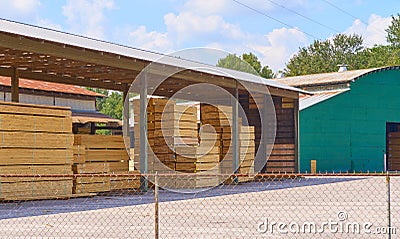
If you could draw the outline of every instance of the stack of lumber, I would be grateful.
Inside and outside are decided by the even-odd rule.
[[[176,171],[187,173],[197,173],[194,175],[188,175],[178,176],[175,182],[175,188],[195,188],[215,186],[219,183],[217,175],[219,172],[219,148],[213,145],[209,146],[204,144],[200,144],[200,146],[188,147],[176,147]]]
[[[129,170],[129,156],[125,147],[123,136],[107,135],[75,135],[74,142],[74,161],[73,170],[75,174],[87,174],[80,177],[78,176],[74,182],[74,193],[81,193],[104,192],[116,189],[125,189],[131,180],[128,178],[120,177],[96,176],[90,177],[86,175],[95,174],[126,174]],[[137,182],[135,182],[132,187],[137,188],[136,186]],[[121,188],[117,186],[121,184]]]
[[[232,107],[228,106],[222,106],[220,105],[216,106],[205,104],[201,104],[200,107],[201,117],[201,121],[202,125],[211,125],[214,129],[217,135],[217,139],[215,142],[216,146],[220,147],[220,161],[222,161],[225,157],[228,158],[232,156],[232,153],[230,148],[231,144],[231,139],[232,131],[231,127],[232,123]]]
[[[240,126],[239,139],[240,148],[239,146],[240,158],[239,156],[240,164],[238,170],[239,175],[240,174],[247,174],[250,176],[248,177],[241,177],[240,176],[239,181],[246,181],[251,180],[254,175],[254,170],[255,148],[255,137],[254,126]]]
[[[7,200],[14,200],[56,198],[67,197],[72,194],[72,172],[71,168],[73,156],[72,148],[73,142],[71,112],[69,108],[22,104],[6,102],[0,102],[0,174],[21,174],[25,175],[42,174],[59,174],[68,175],[65,177],[15,177],[11,178],[3,177],[0,182],[0,198]]]
[[[193,173],[204,172],[204,171],[218,173],[219,155],[219,148],[215,147],[209,148],[195,146],[193,147],[176,147],[176,171],[181,172],[189,173]]]
[[[228,106],[223,106],[201,105],[201,121],[203,125],[208,124],[214,128],[216,132],[216,136],[210,135],[200,140],[210,142],[214,141],[215,146],[220,148],[220,172],[224,174],[231,174],[233,171],[233,166],[232,162],[233,158],[232,135],[232,107]],[[250,175],[254,173],[255,143],[255,130],[254,126],[241,126],[242,123],[239,117],[239,156],[240,154],[239,161],[238,173],[243,174],[248,174]],[[248,180],[248,178],[238,180],[244,181]]]
[[[177,147],[183,146],[195,146],[198,144],[197,117],[197,108],[192,106],[177,105],[175,101],[159,98],[150,98],[147,106],[148,118],[147,126],[148,128],[147,134],[148,146],[148,173],[156,173],[154,172],[164,173],[171,172],[171,170],[176,170],[176,156],[175,152]],[[139,121],[135,125],[135,165],[140,165],[140,132],[139,128],[140,122],[140,115],[139,100],[134,101],[134,108],[135,120]],[[152,157],[152,151],[155,157]]]
[[[295,145],[293,144],[274,144],[270,155],[267,161],[267,165],[266,170],[267,173],[290,172],[293,172],[295,167]]]

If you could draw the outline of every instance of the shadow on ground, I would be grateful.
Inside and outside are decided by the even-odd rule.
[[[21,201],[23,202],[8,202],[0,203],[0,220],[4,219],[54,214],[94,210],[146,204],[154,203],[154,191],[150,190],[141,194],[127,191],[117,192],[104,195],[86,198],[76,198],[65,200]],[[333,178],[322,177],[324,178],[309,178],[281,179],[277,181],[247,182],[236,185],[223,185],[212,188],[208,190],[195,193],[183,193],[173,192],[166,190],[160,190],[159,198],[160,202],[174,201],[221,196],[236,194],[256,192],[272,190],[280,190],[289,188],[310,186],[366,179],[362,178],[347,177]]]

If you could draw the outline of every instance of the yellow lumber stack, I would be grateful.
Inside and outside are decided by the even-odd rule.
[[[233,124],[232,115],[232,107],[228,106],[214,106],[204,104],[206,105],[201,105],[201,121],[203,126],[207,124],[211,125],[215,129],[216,133],[215,135],[210,134],[203,136],[201,140],[210,143],[214,142],[214,145],[220,149],[220,172],[224,174],[231,174],[233,171],[233,166],[232,162],[233,158],[232,137],[232,129],[231,125]],[[255,143],[255,137],[254,126],[241,126],[242,123],[239,117],[239,162],[238,173],[243,174],[254,174]],[[248,180],[247,179],[239,179],[241,180]]]
[[[2,177],[0,183],[0,198],[7,200],[15,200],[53,198],[67,197],[72,194],[72,172],[71,168],[73,157],[73,141],[71,112],[69,108],[22,104],[6,102],[0,102],[0,174],[17,174],[26,175],[23,177]],[[46,176],[38,177],[25,177],[33,174],[57,174],[68,175],[64,177],[50,177]]]
[[[74,164],[73,169],[75,174],[84,174],[88,175],[95,174],[126,174],[129,170],[129,156],[125,148],[124,140],[122,136],[102,135],[75,135],[74,142]],[[137,188],[136,182],[133,184],[125,177],[96,176],[90,177],[84,175],[81,177],[77,177],[74,183],[74,193],[78,194],[81,193],[104,192],[116,189],[126,189],[130,184],[133,188]]]
[[[232,123],[232,107],[228,106],[216,106],[205,104],[201,104],[200,110],[201,114],[201,122],[204,127],[208,127],[205,125],[211,125],[214,129],[217,135],[207,134],[210,136],[203,136],[201,140],[210,143],[214,140],[214,146],[219,147],[220,153],[220,173],[232,173],[232,156],[231,139],[232,131],[231,127]]]
[[[148,150],[149,154],[148,159],[148,172],[151,173],[157,172],[162,173],[166,173],[176,169],[176,160],[175,149],[183,145],[194,146],[198,145],[197,116],[197,108],[195,107],[178,105],[174,101],[165,99],[155,98],[150,98],[147,107],[148,117],[148,121],[147,125],[148,129],[147,133],[149,146]],[[137,123],[135,126],[135,167],[139,169],[140,153],[140,138],[139,123],[140,115],[139,100],[134,101],[134,112]],[[152,157],[150,152],[153,152],[156,158]]]
[[[255,148],[255,137],[254,126],[240,126],[239,140],[240,148],[239,147],[240,156],[239,161],[240,159],[240,165],[238,171],[239,174],[248,174],[249,176],[250,177],[239,178],[239,181],[246,181],[251,180],[254,175],[254,170]]]

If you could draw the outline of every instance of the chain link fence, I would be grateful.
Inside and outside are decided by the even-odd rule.
[[[1,184],[0,205],[0,238],[31,237],[128,238],[257,238],[261,237],[284,238],[397,238],[400,225],[400,174],[259,174],[254,176],[242,175],[232,175],[221,184],[206,189],[199,176],[192,175],[168,175],[110,174],[74,175],[71,179],[74,185],[73,194],[66,194],[60,189],[55,190],[57,181],[53,179],[45,188],[35,187],[35,182],[54,177],[66,180],[69,175],[0,175]],[[24,191],[14,182],[26,178]],[[32,196],[41,191],[51,191],[50,195],[40,197],[36,194],[36,199]],[[228,175],[201,175],[208,179],[224,177]]]

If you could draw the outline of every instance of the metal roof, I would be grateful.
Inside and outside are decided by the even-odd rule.
[[[277,79],[278,82],[292,86],[297,87],[316,86],[321,85],[325,85],[345,83],[356,80],[362,76],[376,72],[394,69],[399,69],[400,66],[392,66],[388,67],[377,68],[357,70],[339,72],[326,73],[318,74],[304,75],[300,76],[288,77]]]
[[[0,32],[14,34],[23,37],[33,38],[39,40],[47,41],[85,49],[97,51],[101,53],[109,53],[118,55],[122,57],[126,57],[134,59],[143,60],[149,62],[156,62],[170,66],[186,69],[191,69],[194,71],[240,80],[247,82],[259,84],[302,93],[308,93],[308,92],[292,87],[276,81],[267,79],[247,73],[222,68],[193,61],[171,56],[121,45],[89,38],[53,30],[25,24],[15,22],[3,19],[0,19]],[[86,54],[83,50],[81,54]]]
[[[300,111],[307,108],[312,106],[329,99],[345,92],[351,90],[349,89],[343,89],[345,90],[336,91],[316,92],[315,91],[313,95],[304,95],[300,97],[299,102],[299,109]]]

